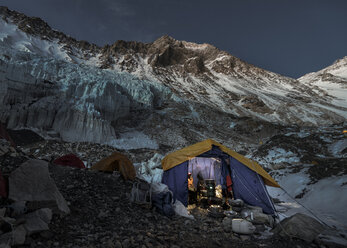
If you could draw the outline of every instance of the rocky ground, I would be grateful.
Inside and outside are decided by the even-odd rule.
[[[149,206],[140,205],[130,202],[129,197],[133,182],[123,180],[117,172],[112,174],[97,172],[86,169],[77,169],[49,164],[49,171],[59,190],[67,202],[72,213],[65,215],[54,214],[49,226],[49,230],[30,235],[23,244],[17,247],[296,247],[317,247],[314,243],[309,244],[298,239],[291,239],[274,235],[264,236],[264,233],[257,233],[251,236],[234,234],[225,224],[222,218],[215,218],[208,216],[206,212],[195,209],[193,213],[195,220],[175,216],[171,219],[160,214]],[[0,155],[1,169],[4,175],[8,175],[22,163],[31,157],[35,157],[35,151],[41,146],[43,151],[59,154],[67,149],[86,146],[86,143],[77,144],[49,141],[40,142],[35,144],[25,144],[19,149]],[[110,152],[110,147],[88,144],[89,148],[95,153],[85,152],[92,161]],[[1,200],[0,204],[2,207],[10,204],[9,200]]]

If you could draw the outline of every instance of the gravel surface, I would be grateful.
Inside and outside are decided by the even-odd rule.
[[[286,239],[271,235],[265,237],[261,232],[250,236],[236,234],[223,228],[223,218],[214,218],[207,215],[206,211],[197,208],[192,210],[195,220],[176,216],[171,219],[159,214],[149,206],[140,205],[130,202],[129,197],[133,183],[129,181],[124,181],[118,172],[110,173],[97,172],[87,169],[78,169],[50,164],[49,171],[58,188],[68,203],[71,214],[64,216],[54,215],[49,227],[50,231],[44,231],[26,238],[25,244],[17,247],[277,247],[316,247],[316,244],[307,244],[302,241]],[[37,158],[49,161],[59,156],[72,152],[78,155],[85,161],[91,164],[113,152],[114,148],[107,146],[89,143],[71,143],[56,141],[45,141],[39,140],[32,143],[27,143],[13,152],[0,156],[1,170],[6,177],[22,163],[30,158]],[[0,200],[0,207],[10,204],[10,200]],[[137,153],[133,153],[128,156],[134,157]],[[142,157],[147,151],[141,151]]]

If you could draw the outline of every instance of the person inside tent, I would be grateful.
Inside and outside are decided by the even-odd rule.
[[[197,191],[194,185],[194,182],[193,177],[191,172],[189,172],[188,175],[188,200],[189,204],[193,204],[197,202]]]
[[[231,174],[230,176],[230,171],[228,170],[225,183],[225,187],[223,189],[223,196],[225,200],[223,206],[224,209],[229,209],[230,207],[228,200],[229,199],[233,199],[232,183]],[[223,161],[227,164],[227,168],[229,168],[230,161],[228,160],[230,159],[227,159]]]

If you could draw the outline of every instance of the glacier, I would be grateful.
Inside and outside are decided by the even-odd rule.
[[[26,127],[47,130],[53,130],[60,134],[62,139],[68,141],[83,141],[112,144],[117,137],[115,125],[120,119],[129,117],[132,111],[150,110],[161,106],[164,101],[177,101],[179,98],[173,94],[169,88],[157,82],[141,80],[126,72],[117,72],[110,70],[102,70],[92,66],[71,63],[60,59],[43,57],[37,54],[26,51],[20,51],[0,45],[0,84],[0,119],[6,122],[8,127],[12,129]]]

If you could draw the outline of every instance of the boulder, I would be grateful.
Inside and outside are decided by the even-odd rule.
[[[315,219],[302,213],[298,213],[294,215],[281,221],[272,231],[274,233],[284,237],[287,236],[298,238],[310,243],[322,232],[326,229],[322,224]]]
[[[46,206],[50,206],[54,212],[59,213],[63,213],[67,214],[71,212],[65,200],[59,191],[55,183],[52,179],[49,174],[48,167],[48,163],[44,161],[38,160],[29,160],[24,163],[17,169],[10,174],[9,179],[9,198],[15,201],[27,201],[29,206],[35,206],[37,209]]]
[[[13,245],[20,245],[24,244],[26,236],[26,230],[23,225],[19,225],[21,226],[17,226],[13,231],[9,232],[6,233],[0,236],[0,245],[4,245],[8,244]],[[6,247],[5,245],[4,247]]]
[[[43,231],[49,230],[49,226],[48,225],[50,222],[52,218],[52,210],[48,208],[44,208],[37,210],[28,214],[24,215],[16,221],[22,221],[24,222],[24,226],[26,230],[28,235],[29,235]]]

